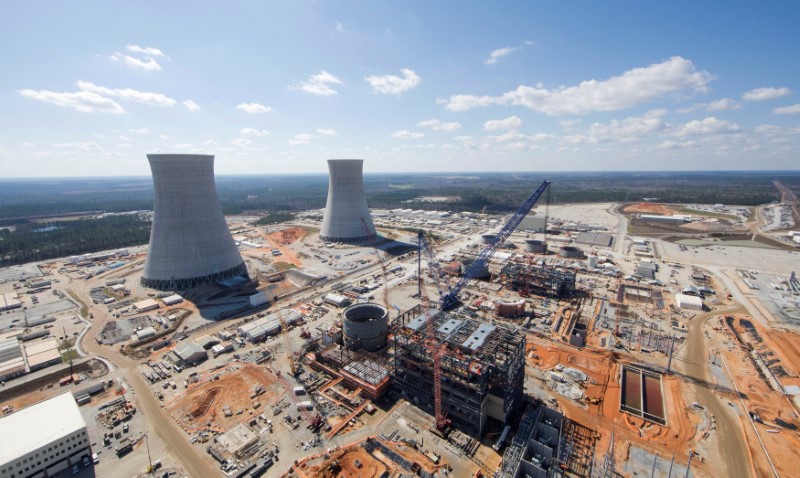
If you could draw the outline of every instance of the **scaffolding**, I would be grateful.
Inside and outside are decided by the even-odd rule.
[[[510,263],[503,266],[500,272],[500,276],[505,285],[525,297],[532,295],[560,299],[572,297],[575,293],[576,273],[572,271],[564,271],[547,267],[543,265]]]
[[[389,340],[394,368],[394,382],[406,399],[428,413],[433,414],[434,394],[434,360],[426,343],[428,323],[432,324],[437,345],[442,351],[440,362],[441,372],[442,407],[452,425],[473,436],[482,436],[485,430],[487,418],[495,418],[505,425],[521,400],[524,377],[524,335],[505,325],[487,323],[436,309],[427,309],[419,305],[395,318],[394,331]]]

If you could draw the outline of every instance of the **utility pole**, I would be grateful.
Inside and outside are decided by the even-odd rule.
[[[146,449],[147,447],[148,459],[149,465],[148,474],[152,474],[153,470],[153,468],[151,456],[149,446],[149,442],[148,437],[149,433],[145,433]]]

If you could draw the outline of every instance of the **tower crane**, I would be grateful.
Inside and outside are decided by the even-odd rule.
[[[383,283],[382,292],[382,301],[384,306],[388,309],[390,306],[388,299],[387,265],[377,246],[378,237],[376,233],[370,241],[373,248],[382,272]],[[369,235],[369,228],[366,223],[365,219],[361,217],[362,226],[365,232]]]
[[[285,319],[283,314],[284,310],[282,308],[278,310],[278,315],[282,330],[284,344],[284,348],[287,356],[287,359],[290,370],[290,374],[294,377],[296,377],[298,371],[292,353],[290,349],[290,345],[288,335],[289,330],[288,325]]]

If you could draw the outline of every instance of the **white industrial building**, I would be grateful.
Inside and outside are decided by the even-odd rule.
[[[156,335],[156,331],[154,327],[148,326],[134,332],[132,339],[139,341],[153,337]]]
[[[184,366],[192,366],[200,363],[207,359],[208,355],[205,349],[200,345],[191,341],[186,341],[184,342],[179,342],[171,352],[173,361],[174,361]]]
[[[675,299],[677,307],[682,310],[688,310],[703,311],[703,303],[701,297],[697,296],[682,294],[676,294]]]
[[[22,348],[16,334],[4,334],[5,338],[0,338],[0,381],[4,381],[27,373],[27,368]]]
[[[329,188],[323,221],[319,236],[321,240],[328,242],[355,243],[368,241],[376,237],[375,227],[367,203],[363,185],[363,160],[357,159],[333,159],[327,161],[329,170]]]
[[[163,303],[167,306],[170,306],[175,305],[180,303],[184,301],[183,297],[178,294],[174,294],[169,296],[168,296],[161,299]]]
[[[323,297],[323,301],[327,303],[335,306],[340,308],[348,306],[352,302],[348,297],[338,294],[332,293],[328,293]]]
[[[266,317],[250,322],[239,327],[237,331],[241,337],[251,342],[259,342],[265,339],[267,336],[276,335],[281,331],[280,313],[276,312],[266,316]],[[292,310],[283,311],[283,320],[288,324],[295,324],[302,317],[299,312]]]
[[[158,302],[152,299],[147,299],[140,301],[133,304],[134,309],[139,313],[148,311],[158,309],[160,306]]]
[[[54,476],[74,465],[81,467],[83,462],[92,467],[90,440],[87,433],[87,425],[71,392],[67,392],[0,418],[0,437],[3,437],[0,448],[0,478],[9,478]]]
[[[650,222],[657,222],[673,224],[682,224],[690,221],[688,216],[682,215],[671,215],[673,216],[657,215],[642,214],[638,216],[640,220]]]

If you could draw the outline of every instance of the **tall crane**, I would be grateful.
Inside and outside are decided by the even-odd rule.
[[[443,350],[436,341],[434,326],[433,321],[433,317],[429,317],[426,327],[426,346],[433,361],[433,369],[434,375],[433,379],[434,391],[434,409],[435,425],[438,431],[442,432],[449,426],[450,422],[442,408],[441,366],[441,359],[443,354]],[[420,276],[420,296],[422,303],[424,312],[427,313],[430,309],[430,302],[429,297]],[[438,280],[433,281],[438,285]]]
[[[390,307],[388,300],[387,265],[377,246],[378,237],[376,233],[371,240],[371,245],[374,249],[377,259],[382,271],[383,284],[382,291],[382,297],[383,305],[388,308]],[[369,229],[364,218],[361,217],[362,227],[369,236]]]
[[[289,331],[288,326],[283,314],[283,310],[282,308],[278,310],[278,315],[282,330],[284,345],[285,350],[290,370],[291,376],[297,376],[297,372],[298,372],[293,355],[290,349],[290,346],[288,334]]]
[[[444,294],[439,289],[440,295],[439,301],[441,310],[449,310],[459,304],[458,294],[476,275],[478,271],[485,267],[488,262],[495,253],[527,215],[542,195],[549,187],[551,181],[545,180],[519,207],[487,247],[481,251],[477,257],[462,275],[458,282]],[[420,256],[424,250],[428,260],[429,268],[433,268],[435,275],[440,273],[439,264],[421,232],[418,236]],[[437,285],[440,276],[436,276]]]

